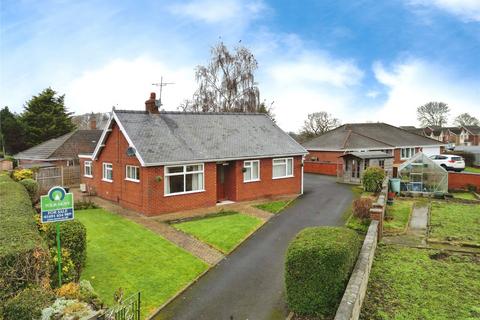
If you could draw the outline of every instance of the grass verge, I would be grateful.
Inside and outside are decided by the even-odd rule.
[[[90,281],[102,299],[108,304],[113,304],[113,292],[118,288],[123,288],[126,296],[141,290],[142,298],[142,318],[152,312],[208,268],[207,264],[147,229],[124,218],[101,209],[76,210],[76,219],[80,220],[87,228],[87,257],[86,266],[82,273],[82,278]]]
[[[476,167],[466,167],[464,171],[465,172],[475,173],[479,173],[480,175],[480,168]]]
[[[433,202],[431,210],[430,225],[429,239],[444,241],[450,241],[480,245],[480,205],[472,204],[446,203],[444,202]]]
[[[468,192],[454,192],[456,193],[452,193],[454,197],[454,198],[468,200],[477,200],[477,199],[472,193]]]
[[[259,227],[262,225],[263,221],[258,218],[234,212],[225,212],[224,214],[200,219],[196,219],[189,221],[171,224],[173,227],[193,236],[219,250],[224,253],[229,253],[240,243]]]
[[[385,214],[384,225],[384,232],[388,233],[393,234],[403,233],[407,227],[412,210],[414,202],[409,200],[402,200],[396,199],[392,206],[387,206]]]
[[[402,247],[381,245],[377,249],[371,273],[360,319],[422,319],[426,320],[441,319],[478,319],[480,312],[478,305],[478,298],[480,294],[480,283],[477,278],[480,271],[480,263],[477,256],[456,254],[448,255],[437,251]]]
[[[265,211],[276,214],[278,213],[287,207],[293,201],[291,200],[284,200],[282,201],[275,201],[267,203],[257,205],[253,206],[255,207],[264,211]]]

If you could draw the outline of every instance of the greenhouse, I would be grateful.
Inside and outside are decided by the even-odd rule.
[[[436,192],[443,193],[448,193],[448,172],[443,168],[430,159],[430,158],[421,152],[419,152],[410,159],[399,166],[398,173],[398,177],[400,180],[400,191],[405,192],[434,193]]]

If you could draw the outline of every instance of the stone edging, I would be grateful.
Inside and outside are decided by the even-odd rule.
[[[371,222],[356,263],[339,306],[336,313],[334,320],[355,320],[359,318],[360,312],[367,289],[369,275],[373,262],[378,236],[378,221],[373,220]]]

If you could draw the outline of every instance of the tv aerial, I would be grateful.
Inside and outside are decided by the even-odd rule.
[[[163,82],[163,76],[161,76],[161,81],[158,83],[152,83],[152,85],[159,87],[159,94],[158,105],[156,106],[161,107],[163,105],[162,102],[162,91],[163,87],[169,85],[174,84],[176,83],[170,82]]]

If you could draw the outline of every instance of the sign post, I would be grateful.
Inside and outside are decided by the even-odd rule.
[[[58,266],[59,288],[62,284],[62,267],[61,254],[60,231],[60,226],[59,222],[63,221],[74,220],[74,208],[73,193],[67,193],[64,188],[57,186],[50,189],[47,195],[41,196],[41,223],[56,223],[56,234],[57,248]]]

